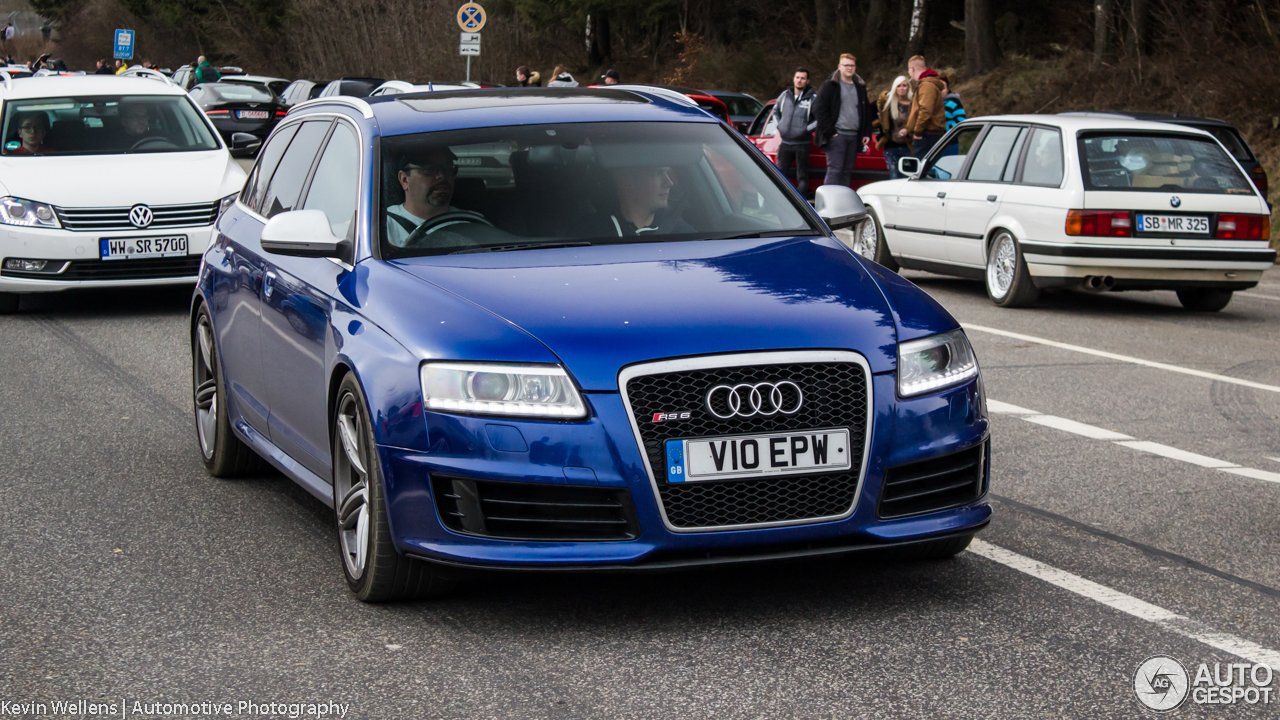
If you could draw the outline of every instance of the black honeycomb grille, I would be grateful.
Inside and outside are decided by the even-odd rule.
[[[629,380],[625,389],[659,490],[660,498],[670,523],[677,528],[702,528],[782,522],[837,516],[849,511],[854,501],[861,471],[866,434],[868,395],[866,374],[860,364],[829,362],[747,366],[683,371],[641,376]],[[666,440],[752,433],[834,428],[848,428],[851,470],[826,474],[774,476],[757,479],[671,484],[667,482],[665,447]],[[709,412],[705,399],[709,390],[721,384],[781,382],[787,379],[800,387],[804,397],[800,410],[792,415],[721,419]],[[690,419],[653,422],[654,414],[690,411]]]

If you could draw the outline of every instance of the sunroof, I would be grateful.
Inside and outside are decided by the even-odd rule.
[[[637,103],[648,103],[649,100],[638,94],[618,90],[566,88],[562,89],[528,90],[500,89],[417,93],[397,97],[398,101],[420,112],[438,112],[499,107]]]

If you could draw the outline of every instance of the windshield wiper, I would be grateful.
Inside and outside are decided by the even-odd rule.
[[[746,239],[776,237],[797,237],[815,234],[811,231],[801,230],[774,230],[772,231],[756,231],[733,235],[702,238],[704,240],[725,240]]]
[[[570,247],[590,246],[591,242],[581,241],[553,243],[533,243],[490,245],[468,248],[449,253],[450,255],[463,254],[497,252],[513,251],[529,249],[559,248]]]

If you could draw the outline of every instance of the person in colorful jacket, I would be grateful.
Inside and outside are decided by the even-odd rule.
[[[943,101],[944,111],[946,122],[946,130],[949,131],[957,124],[966,120],[966,112],[960,97],[958,93],[951,91],[949,85],[949,77],[941,74],[939,77],[943,84],[943,90],[944,96]]]

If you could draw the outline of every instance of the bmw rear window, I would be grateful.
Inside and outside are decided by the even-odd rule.
[[[1209,139],[1187,135],[1126,133],[1099,133],[1080,136],[1079,149],[1086,189],[1112,191],[1165,192],[1171,191],[1216,194],[1252,194],[1256,191],[1250,182],[1218,144]]]

